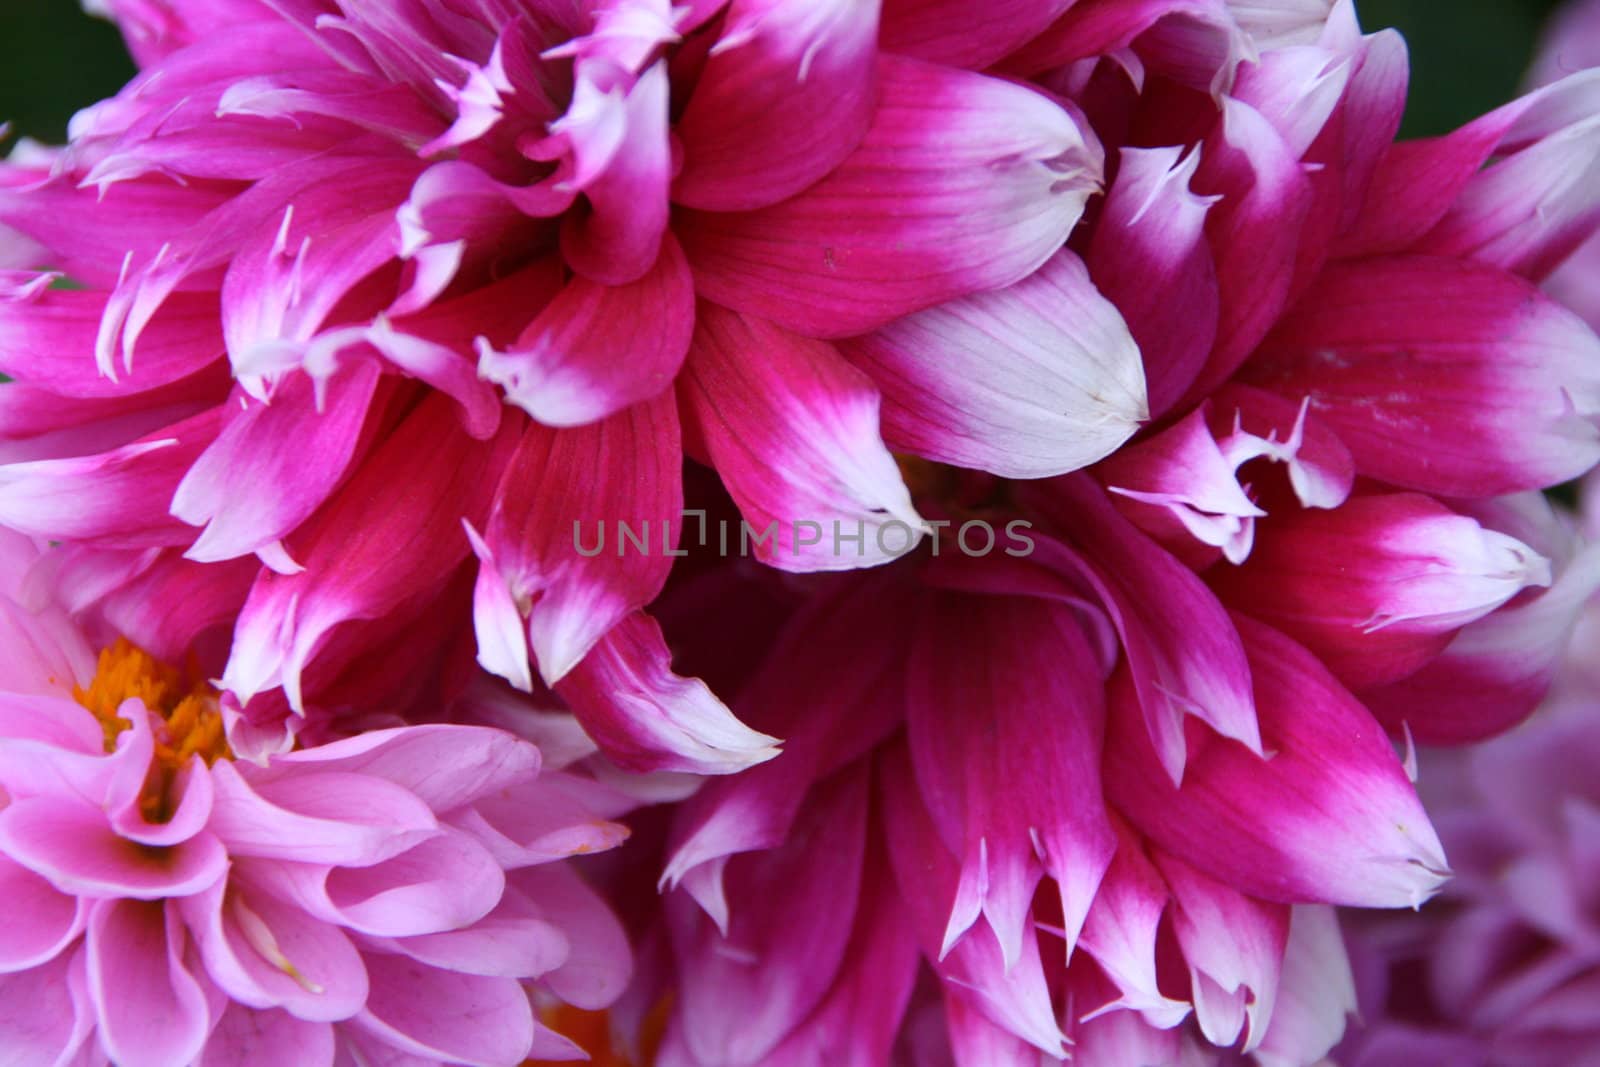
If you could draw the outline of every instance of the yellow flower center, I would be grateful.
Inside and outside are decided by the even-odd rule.
[[[137,698],[152,715],[154,754],[141,797],[141,809],[147,820],[162,823],[172,816],[171,790],[178,772],[196,755],[209,765],[222,758],[233,758],[227,744],[216,692],[193,666],[183,672],[162,662],[122,637],[100,652],[96,674],[87,687],[74,687],[73,697],[94,715],[103,729],[105,751],[114,752],[117,736],[133,725],[118,712],[124,701]]]

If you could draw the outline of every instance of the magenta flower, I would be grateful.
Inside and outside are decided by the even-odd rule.
[[[585,811],[561,773],[541,775],[539,749],[503,730],[439,724],[378,730],[250,763],[232,759],[215,690],[121,640],[95,657],[76,628],[54,604],[25,609],[16,598],[37,581],[31,545],[5,534],[0,624],[8,652],[0,679],[0,872],[9,911],[0,948],[0,1045],[14,1062],[138,1065],[387,1062],[514,1065],[531,1055],[572,1059],[577,1048],[538,1020],[534,1004],[563,1002],[590,1010],[610,1004],[627,981],[631,959],[623,932],[604,904],[561,859],[614,845],[626,831]]]
[[[1008,285],[1032,273],[1060,247],[1101,180],[1102,152],[1072,104],[1015,80],[976,73],[1047,25],[1066,3],[1020,5],[974,29],[955,6],[934,19],[917,3],[803,0],[405,3],[112,0],[106,4],[145,69],[122,93],[79,114],[65,149],[21,152],[0,178],[0,222],[14,231],[5,261],[62,271],[84,289],[49,289],[45,274],[12,276],[0,312],[1,368],[20,383],[6,395],[3,523],[34,535],[123,556],[126,581],[192,583],[190,561],[219,564],[205,590],[223,619],[243,605],[225,683],[242,701],[280,690],[297,712],[319,705],[318,666],[371,652],[398,616],[462,618],[456,579],[482,561],[473,609],[482,663],[521,687],[553,686],[616,757],[635,767],[727,772],[772,756],[772,740],[740,726],[701,684],[673,676],[658,629],[640,610],[660,591],[680,536],[682,446],[717,467],[753,524],[790,544],[795,522],[840,520],[923,530],[878,429],[878,388],[824,339],[869,331],[936,302]],[[1116,321],[1096,364],[1066,365],[1085,348],[1029,345],[993,365],[990,388],[1013,391],[1044,358],[1047,380],[1025,427],[1045,467],[1063,471],[1108,453],[1145,414],[1137,353]],[[594,521],[649,528],[649,559],[578,553],[572,527]],[[768,540],[767,561],[799,571],[871,564],[820,550],[779,555]],[[1089,283],[1067,270],[1059,300],[1070,311]],[[116,596],[118,563],[92,560]]]
[[[1516,101],[1441,139],[1392,144],[1405,92],[1405,50],[1395,34],[1360,35],[1347,4],[1269,40],[1224,14],[1187,5],[1079,4],[1000,65],[1070,95],[1107,151],[1110,187],[1062,252],[1022,282],[913,313],[839,347],[884,390],[884,438],[903,453],[918,513],[943,530],[925,550],[881,570],[750,590],[751,579],[697,575],[658,607],[687,663],[718,679],[743,721],[786,741],[782,758],[708,785],[679,809],[668,835],[663,905],[636,1000],[671,999],[661,1064],[952,1063],[1203,1063],[1248,1054],[1266,1065],[1317,1063],[1340,1039],[1355,993],[1332,905],[1411,908],[1439,891],[1448,859],[1397,750],[1404,736],[1455,742],[1500,733],[1534,708],[1597,574],[1533,490],[1580,474],[1600,458],[1600,343],[1585,322],[1536,287],[1595,228],[1597,187],[1566,184],[1600,149],[1592,117],[1600,80],[1580,74]],[[1108,457],[1064,477],[994,415],[1049,404],[1051,381],[989,395],[980,369],[995,351],[1111,350],[1085,341],[1118,317],[1140,348],[1152,426]],[[967,527],[1004,530],[1021,521],[1028,540],[971,549]],[[711,581],[747,584],[744,594],[711,595]],[[931,394],[911,373],[947,376]]]

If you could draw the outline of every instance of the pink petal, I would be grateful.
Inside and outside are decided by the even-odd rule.
[[[386,937],[408,937],[458,929],[481,919],[498,903],[505,886],[502,870],[485,848],[469,835],[448,828],[372,866],[334,868],[326,877],[327,898],[344,924],[363,933]]]
[[[229,1005],[209,1037],[196,1067],[250,1067],[255,1064],[272,1063],[294,1064],[298,1067],[335,1067],[335,1031],[325,1023],[304,1022],[280,1010],[258,1011],[235,1003]]]
[[[399,1051],[423,1059],[475,1065],[497,1065],[521,1062],[533,1047],[534,1016],[526,993],[515,979],[474,976],[434,968],[402,956],[374,954],[366,957],[373,990],[358,1024]]]
[[[0,469],[0,519],[11,528],[33,536],[55,540],[91,541],[100,547],[136,548],[187,543],[187,526],[167,512],[172,495],[191,464],[213,440],[220,426],[219,412],[208,411],[120,448],[88,457],[15,463]]]
[[[350,367],[314,399],[312,380],[298,374],[277,391],[270,404],[239,397],[243,411],[234,411],[214,441],[197,457],[176,489],[171,504],[172,513],[192,525],[205,527],[185,556],[198,562],[217,562],[252,553],[292,532],[331,495],[356,457],[358,443],[379,382],[377,365],[366,361]]]
[[[317,1022],[336,1021],[350,1017],[363,1008],[369,987],[362,959],[351,939],[339,928],[269,894],[220,883],[205,893],[181,902],[182,913],[209,976],[233,1001],[260,1010],[279,1008],[299,1019]]]
[[[670,656],[658,625],[643,612],[636,612],[619,622],[555,688],[610,758],[631,770],[675,769],[704,774],[731,773],[776,756],[776,739],[742,725],[700,680],[679,677],[670,670]]]
[[[692,1054],[702,1062],[759,1063],[822,1000],[843,961],[859,899],[867,829],[868,776],[859,769],[818,788],[791,840],[773,851],[737,859],[729,872],[729,893],[733,906],[726,936],[686,894],[669,898],[667,919],[678,964],[678,993],[687,1042]]]
[[[1058,557],[1053,568],[1077,571],[1095,588],[1123,643],[1146,730],[1172,782],[1182,779],[1186,748],[1184,718],[1193,714],[1219,733],[1259,752],[1261,744],[1251,690],[1250,671],[1243,647],[1221,604],[1194,574],[1123,520],[1100,490],[1085,479],[1069,477],[1045,483],[1023,495],[1024,503],[1048,517],[1082,549],[1082,558],[1058,552],[1041,539],[1042,557]]]
[[[1073,0],[1012,0],[987,6],[980,12],[957,0],[887,0],[884,5],[882,43],[887,50],[940,64],[977,70],[989,66],[1043,30],[1071,5]]]
[[[1233,606],[1275,626],[1313,651],[1343,683],[1357,688],[1388,683],[1412,673],[1441,652],[1457,629],[1491,612],[1527,586],[1550,584],[1550,562],[1516,539],[1486,528],[1422,495],[1403,493],[1355,497],[1333,511],[1275,515],[1269,532],[1242,567],[1218,571],[1211,585]]]
[[[541,976],[540,983],[568,1004],[587,1010],[597,1010],[610,1006],[623,992],[633,974],[633,959],[627,933],[600,894],[590,887],[570,864],[546,864],[521,870],[508,875],[508,883],[527,900],[535,914],[562,932],[571,952],[555,969]]]
[[[669,85],[665,60],[659,60],[640,75],[617,106],[623,126],[622,142],[604,173],[578,183],[594,211],[580,222],[569,220],[562,230],[561,251],[573,269],[594,281],[610,285],[623,285],[644,276],[655,262],[668,225],[671,158],[668,124]]]
[[[681,455],[677,414],[669,393],[584,427],[559,431],[528,424],[506,468],[482,546],[476,611],[480,624],[480,662],[515,681],[530,643],[541,675],[548,685],[561,680],[614,625],[658,596],[672,564],[682,525]],[[630,550],[624,539],[624,528],[644,541],[644,548]],[[495,640],[508,647],[498,660],[486,652]],[[518,624],[514,637],[509,628],[526,615],[526,641]],[[501,590],[511,599],[513,611],[507,611]]]
[[[122,896],[146,901],[198,892],[221,877],[227,868],[227,851],[215,836],[206,832],[179,843],[161,847],[146,846],[114,832],[102,811],[72,796],[55,796],[16,800],[0,813],[0,843],[8,857],[40,874],[64,892],[90,896]]]
[[[884,393],[884,435],[893,447],[939,461],[1022,479],[1065,473],[1098,460],[1121,445],[1147,416],[1141,355],[1117,310],[1101,296],[1078,258],[1064,249],[1033,275],[1005,289],[961,298],[903,318],[875,333],[840,343],[840,352],[869,374]]]
[[[29,1064],[68,1064],[80,1050],[95,1025],[94,1015],[81,990],[84,953],[81,949],[73,953],[62,953],[43,966],[14,973],[0,973],[0,1045],[18,1067]]]
[[[402,787],[375,777],[334,770],[285,775],[256,784],[230,764],[219,764],[213,771],[217,796],[210,827],[234,856],[262,856],[305,863],[366,865],[386,859],[433,835],[438,825],[427,805]]]
[[[971,292],[1004,287],[1031,273],[1059,248],[1098,182],[1103,158],[1098,144],[1072,113],[1023,86],[886,55],[879,60],[882,100],[864,143],[830,175],[790,200],[741,215],[685,212],[678,228],[702,293],[718,303],[813,336],[841,336],[869,331],[910,312]]]
[[[0,931],[0,973],[23,971],[46,964],[59,955],[77,938],[82,929],[82,903],[78,897],[59,891],[43,878],[17,863],[8,856],[0,856],[0,896],[6,901],[10,919]]]
[[[384,441],[321,514],[305,548],[295,554],[304,569],[291,575],[263,572],[241,612],[223,684],[243,701],[266,689],[282,684],[293,706],[302,707],[301,674],[337,626],[348,621],[378,619],[440,587],[470,550],[460,525],[462,517],[480,517],[513,439],[503,431],[490,446],[472,440],[457,429],[449,400],[430,394]]]
[[[1136,1012],[1151,1026],[1170,1030],[1189,1015],[1189,1003],[1163,995],[1159,987],[1157,937],[1170,896],[1166,883],[1147,855],[1140,838],[1119,819],[1113,822],[1117,837],[1116,851],[1085,922],[1079,944],[1096,962],[1120,995],[1111,1001],[1083,1003],[1078,1016]]]
[[[1587,469],[1600,455],[1600,435],[1593,422],[1600,409],[1600,344],[1583,322],[1521,281],[1493,267],[1430,257],[1390,257],[1331,266],[1252,359],[1244,377],[1296,401],[1309,395],[1313,412],[1335,429],[1350,448],[1360,472],[1406,488],[1459,496],[1487,496],[1558,483]]]
[[[916,545],[923,528],[893,458],[878,436],[878,395],[869,378],[845,362],[831,345],[794,335],[767,321],[701,303],[688,369],[680,394],[711,460],[744,516],[740,546],[751,545],[756,559],[794,571],[835,570],[875,565],[900,556]]]
[[[907,677],[907,732],[919,786],[948,845],[961,856],[961,872],[940,955],[947,953],[981,912],[997,935],[1007,968],[1019,959],[1038,882],[1047,875],[1057,882],[1069,945],[1075,940],[1115,846],[1103,804],[1097,769],[1104,714],[1100,671],[1073,609],[1049,601],[950,595],[921,613]]]
[[[252,782],[279,781],[291,795],[296,788],[292,783],[308,770],[320,773],[359,774],[396,784],[438,814],[446,813],[515,784],[532,780],[540,766],[540,750],[506,731],[478,726],[450,724],[426,724],[388,729],[369,730],[349,738],[300,749],[275,758],[263,772],[251,772]]]
[[[1446,875],[1441,847],[1395,752],[1370,714],[1306,651],[1265,626],[1236,616],[1250,659],[1263,744],[1272,755],[1268,760],[1229,740],[1210,738],[1191,755],[1181,790],[1172,786],[1136,717],[1132,688],[1124,672],[1113,681],[1104,776],[1109,797],[1150,840],[1212,877],[1263,900],[1328,902],[1373,907],[1413,906],[1434,893]]]
[[[877,0],[737,0],[728,7],[720,36],[674,129],[684,146],[684,165],[671,187],[674,202],[710,211],[737,211],[764,207],[796,194],[827,174],[855,149],[870,126],[876,97]]]
[[[1204,225],[1216,198],[1198,195],[1190,187],[1201,158],[1201,149],[1155,148],[1124,148],[1119,155],[1120,164],[1086,257],[1094,284],[1122,313],[1142,356],[1149,387],[1151,412],[1160,416],[1188,389],[1203,366],[1216,338],[1219,312],[1219,291],[1213,254],[1205,240]]]
[[[1174,894],[1173,927],[1189,969],[1196,1020],[1209,1042],[1220,1047],[1232,1046],[1244,1034],[1244,1050],[1251,1051],[1262,1043],[1273,1015],[1281,968],[1290,928],[1290,910],[1287,906],[1260,902],[1206,876],[1171,856],[1159,855],[1155,859]]]
[[[575,276],[533,320],[508,352],[480,346],[480,374],[504,388],[507,399],[550,427],[572,427],[594,422],[668,390],[689,348],[694,316],[693,281],[677,241],[667,234],[652,268],[636,281],[617,286],[603,284]]]
[[[183,964],[185,936],[174,911],[158,901],[105,900],[97,903],[88,919],[88,987],[99,1020],[98,1040],[115,1063],[129,1067],[161,1067],[190,1062],[200,1053],[210,1028],[206,1000],[201,986]]]

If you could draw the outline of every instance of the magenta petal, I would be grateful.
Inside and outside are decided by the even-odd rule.
[[[359,1023],[402,1052],[424,1059],[489,1067],[520,1062],[531,1051],[534,1035],[534,1017],[527,994],[515,979],[484,977],[437,969],[404,956],[371,954],[366,957],[373,987]]]
[[[1190,1004],[1167,996],[1159,989],[1157,936],[1171,896],[1163,879],[1145,852],[1142,840],[1119,819],[1113,824],[1117,834],[1116,851],[1085,923],[1079,944],[1096,962],[1121,996],[1103,1003],[1086,1003],[1082,1007],[1097,1014],[1126,1010],[1138,1013],[1151,1026],[1168,1029],[1177,1025],[1189,1015]]]
[[[653,267],[639,279],[623,285],[607,285],[575,276],[533,320],[510,350],[502,353],[481,345],[480,374],[503,387],[507,398],[546,426],[576,427],[602,419],[669,389],[688,351],[694,316],[693,281],[677,241],[667,233]]]
[[[687,1044],[701,1062],[758,1063],[821,1001],[844,958],[859,899],[867,831],[868,775],[858,768],[818,788],[790,841],[775,850],[737,858],[729,870],[729,895],[734,905],[725,937],[689,896],[677,893],[667,903],[671,941],[679,961],[678,980]]]
[[[251,553],[284,537],[316,510],[336,487],[356,455],[357,444],[380,377],[376,364],[362,361],[334,379],[314,398],[312,381],[300,374],[275,393],[270,405],[240,397],[243,410],[234,413],[215,440],[194,461],[172,497],[171,512],[190,524],[206,527],[184,555],[199,562],[216,562]]]
[[[1340,434],[1361,472],[1402,487],[1455,496],[1482,497],[1554,484],[1579,474],[1600,458],[1600,342],[1580,318],[1539,294],[1531,285],[1496,268],[1434,257],[1398,256],[1331,265],[1247,365],[1243,376],[1296,402],[1309,395],[1313,412]]]
[[[185,935],[174,911],[157,901],[108,900],[99,902],[90,914],[87,938],[89,990],[99,1019],[98,1040],[115,1063],[129,1067],[168,1067],[191,1062],[200,1052],[210,1028],[205,994],[183,963]]]
[[[1105,812],[1098,774],[1104,711],[1100,670],[1073,609],[1045,600],[949,596],[922,613],[908,673],[908,736],[918,784],[947,843],[961,856],[961,875],[940,955],[949,951],[981,911],[998,937],[1007,968],[1019,959],[1038,882],[1047,875],[1057,881],[1069,944],[1075,939],[1116,845]]]
[[[945,902],[953,898],[959,877],[958,864],[925,807],[905,746],[892,747],[879,761],[881,801],[895,879],[925,957],[938,959],[949,915]],[[1055,1057],[1065,1055],[1064,1041],[1038,951],[1038,935],[1029,919],[1018,959],[1007,968],[998,939],[980,931],[959,941],[934,968],[944,982],[972,992],[974,1005],[992,1022]]]
[[[298,1067],[334,1067],[336,1050],[334,1029],[326,1023],[305,1022],[279,1010],[258,1011],[234,1002],[228,1006],[207,1041],[205,1049],[195,1067],[248,1067],[268,1063],[294,1064]]]
[[[1082,476],[1070,476],[1031,488],[1024,496],[1025,504],[1047,516],[1083,550],[1081,559],[1039,540],[1040,562],[1080,574],[1095,587],[1122,641],[1147,732],[1173,782],[1182,779],[1186,749],[1184,717],[1196,716],[1224,737],[1234,738],[1253,751],[1261,751],[1246,654],[1222,604],[1194,573],[1145,537],[1116,512],[1103,492]]]
[[[205,832],[178,844],[162,847],[146,846],[115,833],[102,811],[75,798],[58,796],[15,801],[0,813],[0,844],[9,857],[42,875],[62,891],[91,896],[123,896],[141,900],[154,900],[197,892],[223,876],[227,866],[227,852],[216,837]]]
[[[884,5],[882,43],[886,50],[946,65],[978,70],[989,66],[1043,30],[1071,5],[1073,0],[1005,0],[976,9],[961,0],[886,0]]]
[[[1184,156],[1180,148],[1130,149],[1121,150],[1119,169],[1086,257],[1094,283],[1122,313],[1141,353],[1148,381],[1151,413],[1160,416],[1189,388],[1205,363],[1218,332],[1219,294],[1215,262],[1205,238],[1205,222],[1216,198],[1196,194],[1190,187],[1202,154],[1196,148]]]
[[[736,211],[763,207],[796,194],[831,171],[855,149],[870,125],[876,98],[877,0],[735,0],[725,14],[722,32],[674,129],[684,146],[684,166],[671,187],[674,202],[705,211]]]
[[[832,345],[789,333],[767,321],[702,303],[681,396],[712,462],[740,509],[746,526],[738,534],[762,562],[794,571],[836,570],[875,565],[900,556],[914,547],[924,530],[894,460],[878,434],[879,397],[870,379],[843,360]]]
[[[1299,248],[1300,226],[1311,206],[1312,189],[1306,172],[1276,129],[1254,108],[1226,97],[1217,129],[1202,147],[1201,161],[1194,185],[1198,191],[1222,196],[1209,212],[1207,231],[1216,260],[1220,307],[1216,342],[1187,397],[1198,398],[1225,381],[1258,344],[1285,309]]]
[[[776,739],[743,726],[699,679],[685,679],[671,672],[669,653],[659,626],[643,612],[636,612],[619,622],[555,688],[570,705],[587,731],[613,760],[632,770],[676,769],[705,774],[728,774],[776,756]]]
[[[215,437],[220,425],[219,412],[212,410],[160,430],[135,443],[87,457],[14,463],[0,469],[0,520],[12,529],[41,539],[87,541],[104,548],[142,548],[186,543],[194,531],[167,511],[174,492],[191,465]]]
[[[1305,645],[1345,684],[1357,688],[1390,683],[1413,672],[1442,651],[1456,629],[1488,614],[1526,587],[1551,584],[1550,563],[1520,541],[1481,525],[1420,494],[1399,493],[1357,497],[1330,511],[1302,511],[1274,517],[1270,533],[1241,567],[1219,571],[1211,584],[1229,604],[1275,626]]]
[[[1206,876],[1171,856],[1159,855],[1155,858],[1174,895],[1173,928],[1190,972],[1196,1020],[1209,1042],[1220,1047],[1232,1046],[1244,1033],[1244,1050],[1252,1050],[1262,1043],[1272,1017],[1283,958],[1290,931],[1290,907],[1258,901]]]
[[[223,353],[216,298],[212,294],[190,293],[176,294],[145,328],[136,349],[114,351],[107,338],[102,349],[101,326],[106,314],[107,298],[104,293],[50,289],[0,300],[0,372],[64,396],[83,397],[123,396],[169,385],[200,372]],[[86,353],[95,352],[101,375],[86,374]]]
[[[1064,249],[1029,277],[1005,289],[961,298],[906,317],[874,333],[840,343],[840,351],[883,389],[883,434],[891,446],[935,460],[1017,478],[1048,476],[1074,470],[1100,459],[1121,445],[1148,415],[1140,352],[1116,308],[1099,293],[1080,260]]]
[[[301,677],[305,668],[341,623],[381,618],[422,594],[439,588],[471,550],[460,519],[481,516],[513,438],[503,431],[490,446],[474,441],[458,428],[450,400],[430,393],[351,477],[344,490],[322,511],[299,563],[303,570],[291,575],[263,572],[241,611],[223,683],[243,701],[266,689],[282,684],[293,707],[302,707]]]
[[[1344,690],[1309,652],[1261,624],[1235,616],[1249,656],[1266,759],[1229,740],[1207,737],[1191,757],[1180,789],[1163,772],[1133,704],[1134,694],[1124,671],[1113,681],[1104,779],[1109,797],[1149,839],[1211,877],[1264,900],[1325,902],[1370,907],[1413,906],[1433,894],[1447,877],[1441,846],[1396,753],[1369,712]]]
[[[751,212],[732,214],[685,212],[678,228],[703,295],[725,306],[761,316],[810,336],[841,336],[869,331],[910,312],[968,293],[1003,287],[1031,273],[1061,246],[1099,182],[1102,149],[1071,111],[1020,85],[888,55],[879,58],[882,100],[864,143],[827,177],[792,199]]]
[[[479,623],[480,663],[517,683],[531,643],[540,675],[548,685],[560,681],[613,626],[660,594],[687,519],[682,516],[681,457],[677,411],[670,392],[587,426],[559,431],[529,424],[507,464],[482,546],[475,610]],[[624,530],[645,542],[641,549],[627,545]],[[527,616],[526,639],[518,620]]]
[[[568,263],[579,273],[602,284],[622,285],[644,276],[655,262],[668,227],[671,154],[669,139],[669,87],[666,61],[660,59],[640,75],[619,104],[624,139],[604,172],[580,185],[594,211],[580,221],[569,221],[562,231],[561,248]]]

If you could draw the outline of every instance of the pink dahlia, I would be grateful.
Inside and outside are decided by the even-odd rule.
[[[700,683],[672,675],[659,629],[641,609],[659,592],[682,534],[680,473],[685,449],[715,466],[760,532],[767,560],[795,571],[858,566],[890,557],[874,547],[861,559],[806,546],[796,523],[842,521],[923,531],[878,428],[879,387],[825,339],[876,329],[913,310],[1024,279],[1059,250],[1101,181],[1102,151],[1077,109],[1057,92],[980,72],[1050,23],[1068,2],[1014,5],[973,20],[962,4],[864,0],[590,1],[114,0],[105,3],[144,68],[122,93],[77,115],[65,148],[20,150],[0,175],[5,261],[65,274],[78,288],[52,287],[52,272],[8,275],[0,308],[0,369],[18,381],[3,397],[0,523],[75,548],[112,597],[128,586],[200,585],[216,619],[240,615],[224,682],[241,700],[318,707],[317,676],[380,647],[385,629],[465,617],[455,593],[474,568],[479,659],[523,689],[552,685],[615,756],[634,767],[726,772],[772,756],[771,740],[740,726]],[[1091,363],[1046,388],[1052,413],[1030,412],[1025,432],[1055,436],[1053,466],[1080,466],[1123,441],[1144,413],[1137,361],[1124,346],[1109,377]],[[575,523],[628,524],[651,548],[630,558],[577,551]],[[1012,390],[1039,354],[1029,347],[994,372]],[[1087,288],[1081,273],[1067,279],[1069,304]],[[967,418],[1007,401],[986,393]]]
[[[628,979],[631,955],[618,922],[563,858],[609,847],[626,832],[584,811],[562,775],[540,775],[540,750],[505,730],[443,724],[382,729],[252,762],[232,758],[216,691],[191,672],[164,664],[122,639],[97,655],[59,607],[40,598],[33,547],[8,533],[0,557],[0,630],[8,653],[0,673],[0,874],[8,910],[0,951],[0,1047],[9,1063],[142,1065],[426,1063],[515,1065],[532,1055],[574,1059],[580,1050],[539,1021],[539,1012],[562,1003],[593,1010],[611,1003]]]

